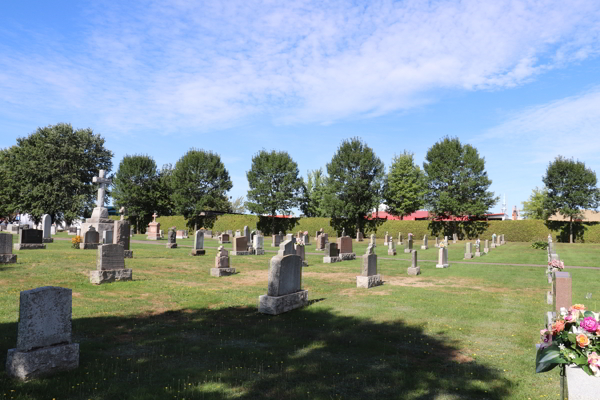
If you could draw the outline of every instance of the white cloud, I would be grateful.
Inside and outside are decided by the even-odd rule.
[[[598,55],[600,4],[587,1],[430,1],[410,0],[402,2],[376,0],[363,3],[340,1],[324,2],[218,1],[195,4],[185,1],[128,2],[116,7],[114,2],[90,3],[83,29],[67,42],[48,36],[42,39],[36,32],[22,32],[23,47],[0,47],[0,114],[51,113],[57,109],[84,114],[89,121],[119,131],[153,128],[167,133],[188,128],[201,129],[222,128],[241,124],[245,118],[266,114],[279,123],[314,122],[327,123],[349,118],[375,116],[408,109],[436,100],[436,89],[481,90],[507,88],[523,84],[547,70]]]

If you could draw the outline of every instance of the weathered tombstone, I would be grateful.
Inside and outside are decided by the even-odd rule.
[[[204,241],[204,231],[200,230],[197,230],[194,236],[194,242],[193,249],[190,254],[193,256],[201,256],[206,254],[205,250],[203,249]]]
[[[484,253],[487,254],[488,254],[489,250],[489,242],[487,238],[485,241]]]
[[[404,253],[411,253],[413,249],[413,239],[411,235],[409,233],[409,236],[405,246]]]
[[[376,246],[376,239],[375,234],[371,234],[370,238],[370,242],[369,246],[372,246],[374,249]]]
[[[287,242],[288,240],[293,242],[291,243],[295,243],[296,239],[293,234],[288,234],[285,237],[285,239]]]
[[[436,265],[436,268],[445,268],[449,267],[448,260],[447,252],[447,248],[448,247],[444,246],[439,249],[438,262]]]
[[[420,268],[417,264],[417,251],[413,250],[411,254],[411,266],[407,270],[408,275],[415,276],[421,274]]]
[[[481,246],[480,239],[478,238],[475,243],[475,257],[479,257],[481,256],[480,247]]]
[[[398,237],[397,245],[399,245],[399,246],[404,244],[403,240],[403,236],[401,232],[399,232]]]
[[[122,219],[120,220],[114,221],[113,240],[112,244],[118,244],[122,246],[124,250],[124,258],[133,258],[133,252],[130,248],[130,237],[131,231],[129,223],[127,220]]]
[[[1,233],[0,236],[0,263],[16,263],[17,259],[17,255],[12,253],[13,249],[13,236],[10,234]]]
[[[244,226],[243,229],[243,234],[246,238],[246,242],[248,246],[249,245],[252,243],[252,240],[248,226]]]
[[[492,250],[494,248],[496,248],[496,239],[497,237],[495,233],[492,236],[492,241],[491,246]]]
[[[271,247],[279,247],[280,243],[280,236],[278,234],[274,234],[273,236],[272,234],[272,243]]]
[[[448,236],[444,236],[444,245],[447,247],[449,245],[448,240]]]
[[[356,259],[356,255],[353,251],[352,241],[351,237],[345,235],[345,229],[342,234],[342,237],[338,238],[337,242],[339,251],[339,256],[340,260],[352,260]]]
[[[304,244],[304,246],[310,245],[310,239],[309,235],[307,231],[305,231],[302,236],[302,240]]]
[[[19,316],[17,340],[17,347],[7,351],[6,371],[9,376],[23,380],[42,377],[61,371],[67,371],[79,367],[79,344],[72,342],[72,290],[66,288],[47,286],[20,292]]]
[[[501,243],[499,244],[504,245],[505,243],[505,238],[503,233],[501,236]]]
[[[19,229],[19,242],[13,246],[15,250],[36,249],[45,249],[46,245],[43,242],[43,233],[41,230],[31,229]]]
[[[295,250],[295,254],[301,257],[302,262],[302,266],[304,267],[308,266],[308,265],[305,260],[305,246],[301,243],[296,243],[295,245],[294,243]]]
[[[51,234],[52,225],[51,218],[48,214],[44,214],[41,221],[43,234],[43,243],[52,243],[53,241]]]
[[[240,230],[236,230],[235,237],[240,237],[242,235]]]
[[[278,255],[279,256],[283,257],[283,256],[292,254],[296,254],[293,241],[289,240],[286,240],[280,244]]]
[[[263,255],[265,254],[264,247],[264,236],[256,234],[253,238],[253,244],[254,254],[257,255]]]
[[[57,232],[56,227],[55,225],[51,225],[50,232],[51,235],[56,235]]]
[[[185,239],[187,237],[186,232],[185,230],[176,230],[176,239]]]
[[[246,240],[246,236],[241,235],[233,238],[233,249],[231,253],[231,255],[238,256],[249,255],[248,248]]]
[[[453,233],[453,244],[457,244],[456,243],[458,239],[458,237],[456,233]]]
[[[177,248],[176,237],[176,232],[175,227],[171,227],[168,231],[168,235],[167,239],[168,241],[166,245],[166,248]]]
[[[90,282],[94,284],[100,284],[110,282],[117,280],[122,281],[127,281],[132,280],[132,269],[125,269],[124,252],[123,246],[116,244],[105,244],[98,247],[96,270],[90,271]]]
[[[77,235],[77,227],[74,226],[70,226],[68,229],[68,235]]]
[[[472,249],[472,245],[469,241],[467,244],[466,242],[466,250],[464,255],[464,259],[469,259],[473,258]]]
[[[161,239],[162,236],[160,228],[160,223],[155,220],[158,216],[155,211],[155,213],[151,216],[153,217],[153,221],[149,223],[147,230],[147,239],[150,240],[157,240]]]
[[[215,277],[226,276],[234,274],[236,270],[230,267],[230,263],[229,254],[227,250],[222,246],[220,246],[217,251],[217,254],[215,258],[215,268],[211,268],[210,274]]]
[[[387,230],[384,236],[384,243],[388,243],[389,241],[389,235]]]
[[[428,238],[426,234],[425,234],[423,238],[423,245],[421,246],[421,250],[427,250],[428,248]]]
[[[112,244],[113,242],[113,231],[103,231],[102,234],[102,244]]]
[[[271,259],[269,272],[268,289],[267,294],[259,296],[258,312],[262,313],[276,315],[301,307],[307,304],[308,296],[308,292],[301,289],[302,271],[302,262],[301,257],[295,254],[290,254],[282,256],[279,254]],[[290,240],[289,244],[294,244]]]
[[[325,255],[323,258],[323,263],[334,263],[340,261],[339,256],[339,250],[337,247],[337,243],[327,243],[324,250],[325,251]]]
[[[364,236],[362,232],[361,233],[359,229],[357,229],[356,238],[356,242],[360,242],[364,241]]]
[[[393,240],[390,240],[388,243],[388,255],[394,256],[397,254],[396,251],[395,245]]]
[[[219,235],[219,243],[221,244],[230,243],[230,235],[227,233],[221,233],[223,234]]]
[[[440,238],[436,237],[436,241],[435,246],[437,248],[439,248],[439,239]]]
[[[377,274],[377,256],[374,252],[374,246],[369,245],[367,249],[366,254],[362,256],[362,270],[361,275],[356,277],[357,281],[357,288],[369,288],[383,284],[382,276]],[[393,245],[393,241],[388,242]]]
[[[329,244],[328,238],[328,234],[326,233],[322,233],[318,236],[317,241],[316,250],[322,251],[325,250],[325,247],[328,242]]]

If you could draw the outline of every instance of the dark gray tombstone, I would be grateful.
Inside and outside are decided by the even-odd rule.
[[[42,230],[24,228],[19,230],[19,242],[13,246],[15,250],[36,249],[44,249],[47,247],[43,243],[43,234]]]

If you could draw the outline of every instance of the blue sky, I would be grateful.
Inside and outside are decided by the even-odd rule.
[[[40,126],[65,122],[100,133],[114,154],[114,171],[125,154],[149,154],[159,164],[174,163],[192,146],[219,153],[233,180],[232,197],[245,196],[247,189],[246,172],[250,167],[252,155],[263,148],[288,151],[303,173],[327,165],[343,139],[361,136],[388,167],[394,155],[409,149],[420,165],[432,144],[449,134],[475,146],[485,158],[492,191],[506,197],[509,209],[527,199],[535,186],[542,186],[541,178],[549,162],[559,155],[578,159],[600,172],[600,60],[600,3],[591,1],[333,1],[127,1],[27,1],[2,3],[0,25],[0,147],[8,147]],[[500,201],[492,211],[500,210]]]

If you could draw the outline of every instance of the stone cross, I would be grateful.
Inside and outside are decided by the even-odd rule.
[[[104,199],[106,187],[106,184],[110,184],[113,182],[109,179],[105,177],[105,170],[99,170],[99,176],[97,177],[93,177],[93,182],[99,184],[97,199],[97,207],[102,208],[104,204]]]
[[[156,212],[152,215],[153,219],[153,222],[156,222],[156,218],[159,216],[156,214]]]

